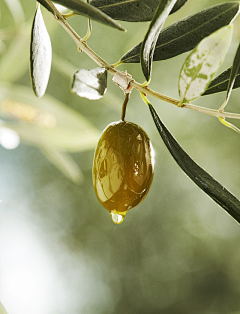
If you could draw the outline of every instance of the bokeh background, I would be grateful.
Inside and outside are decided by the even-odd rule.
[[[132,92],[127,111],[127,120],[139,124],[148,134],[152,141],[156,153],[155,174],[151,190],[143,202],[129,212],[121,225],[114,225],[109,214],[98,202],[92,186],[91,169],[94,151],[100,133],[110,122],[119,120],[124,96],[121,90],[113,84],[112,77],[108,76],[108,91],[100,101],[90,101],[71,93],[71,78],[75,71],[81,68],[93,68],[96,64],[85,55],[78,52],[74,43],[48,11],[41,9],[52,41],[53,53],[53,66],[46,95],[39,100],[33,94],[29,77],[29,44],[32,21],[36,6],[35,1],[0,0],[0,201],[0,300],[8,314],[113,314],[152,313],[191,314],[240,314],[240,228],[237,222],[192,183],[176,164],[162,142],[149,113],[136,90]],[[238,134],[220,124],[215,118],[185,109],[180,109],[155,99],[150,99],[166,125],[192,158],[237,196],[240,197],[239,161],[240,149],[240,138]],[[124,33],[93,22],[93,32],[88,42],[91,48],[110,63],[116,63],[124,53],[141,41],[148,27],[148,23],[121,23],[129,32]],[[166,61],[154,63],[151,88],[178,99],[178,75],[187,53]],[[224,1],[190,0],[184,7],[168,19],[166,25],[204,8]],[[240,19],[236,18],[233,42],[220,72],[231,65],[240,37]],[[195,104],[217,109],[224,100],[225,93],[196,99]],[[87,28],[87,18],[77,16],[68,21],[81,36],[85,35]],[[144,81],[139,64],[120,66],[121,71],[127,70],[139,83]],[[239,112],[239,90],[234,90],[227,111]]]

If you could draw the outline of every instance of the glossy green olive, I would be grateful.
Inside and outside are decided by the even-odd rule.
[[[152,182],[154,169],[153,164],[153,149],[150,141],[144,130],[137,125],[129,122],[121,121],[110,123],[102,133],[95,152],[93,167],[93,183],[96,195],[101,204],[111,213],[116,213],[124,216],[127,211],[141,202],[148,192]]]

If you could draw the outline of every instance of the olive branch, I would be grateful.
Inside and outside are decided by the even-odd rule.
[[[51,8],[55,18],[63,28],[74,41],[79,51],[86,53],[93,61],[101,67],[104,67],[110,74],[114,76],[120,72],[121,77],[125,77],[125,82],[128,82],[129,78],[127,73],[116,70],[116,68],[108,63],[97,54],[90,48],[85,40],[83,40],[69,24],[66,19],[58,10],[52,2],[48,0],[44,0],[49,6]],[[160,93],[151,89],[147,86],[142,86],[144,85],[132,79],[129,83],[130,85],[141,93],[174,105],[178,107],[181,101]],[[206,114],[219,118],[223,118],[240,119],[240,114],[228,112],[206,108],[192,104],[189,102],[183,104],[180,108],[185,108],[189,109]],[[123,83],[120,81],[115,81],[116,84],[122,86],[122,89],[124,89]]]

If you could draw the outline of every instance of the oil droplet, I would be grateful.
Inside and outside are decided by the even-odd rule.
[[[126,212],[122,212],[120,213],[115,210],[112,210],[111,212],[111,216],[114,223],[117,224],[121,224],[123,221],[125,217]]]

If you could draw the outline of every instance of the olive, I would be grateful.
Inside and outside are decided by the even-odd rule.
[[[139,204],[146,196],[150,188],[153,178],[154,166],[153,149],[150,140],[144,130],[134,123],[123,121],[122,120],[109,124],[102,133],[95,152],[93,167],[93,183],[96,195],[103,207],[111,213],[113,221],[118,224],[122,222],[127,211]]]

